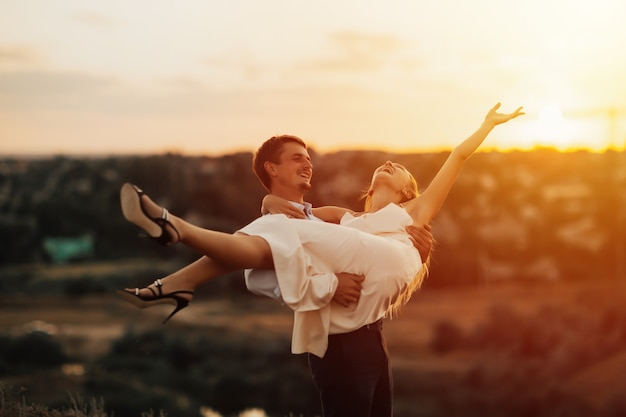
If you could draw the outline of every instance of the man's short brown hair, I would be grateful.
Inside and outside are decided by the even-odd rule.
[[[280,156],[283,150],[283,144],[291,142],[296,143],[302,146],[306,149],[307,147],[304,141],[297,136],[289,135],[280,135],[278,136],[274,136],[264,142],[258,149],[254,155],[253,160],[253,169],[256,175],[267,190],[270,191],[271,182],[271,178],[265,169],[265,162],[280,163]]]

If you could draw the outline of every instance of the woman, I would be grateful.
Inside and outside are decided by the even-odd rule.
[[[199,228],[171,215],[153,202],[135,186],[125,183],[121,192],[123,213],[127,219],[143,229],[153,238],[163,244],[184,243],[214,260],[216,274],[238,269],[275,269],[285,304],[296,304],[303,289],[317,273],[341,271],[365,276],[361,297],[369,297],[377,304],[359,302],[350,314],[333,315],[331,306],[322,310],[308,312],[299,324],[308,330],[300,331],[296,322],[292,350],[296,353],[307,351],[323,356],[328,333],[347,331],[378,320],[386,312],[394,310],[409,299],[421,282],[424,270],[404,228],[411,224],[419,225],[429,223],[441,207],[464,162],[478,147],[495,126],[522,115],[521,107],[509,114],[498,113],[499,103],[489,111],[479,129],[454,149],[427,189],[420,195],[414,178],[401,164],[387,162],[375,170],[366,198],[365,211],[358,214],[339,207],[326,207],[318,209],[315,214],[324,220],[341,224],[307,222],[281,215],[261,217],[233,235]],[[174,303],[177,307],[168,318],[188,305],[193,291],[183,290],[167,293],[161,292],[161,285],[158,280],[156,285],[140,293],[138,289],[120,291],[121,295],[139,307],[166,302]]]

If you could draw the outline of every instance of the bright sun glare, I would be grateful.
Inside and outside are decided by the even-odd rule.
[[[544,107],[540,110],[538,120],[539,124],[545,131],[551,133],[558,133],[562,129],[563,121],[563,117],[562,113],[558,107],[554,105],[549,105]]]
[[[554,105],[547,105],[539,111],[537,123],[537,129],[538,139],[542,142],[559,147],[559,146],[567,145],[567,139],[564,127],[563,115],[560,109]]]
[[[624,139],[620,142],[618,119],[616,112],[600,108],[595,108],[579,110],[564,110],[556,104],[545,104],[537,112],[529,111],[526,127],[519,131],[524,133],[516,139],[515,147],[528,150],[538,147],[549,147],[564,151],[570,151],[578,149],[587,149],[595,151],[603,151],[609,146],[625,147]]]
[[[573,125],[564,118],[563,113],[559,107],[552,104],[543,106],[539,111],[534,126],[533,133],[535,145],[542,146],[554,147],[560,150],[569,150],[575,145],[576,139],[576,133]]]

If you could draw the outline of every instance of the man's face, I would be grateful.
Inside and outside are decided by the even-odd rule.
[[[310,157],[306,149],[301,144],[290,142],[283,144],[283,150],[280,156],[280,164],[272,164],[274,170],[273,181],[274,185],[283,189],[287,189],[300,192],[303,194],[310,190],[311,186],[310,182],[312,177],[312,165]]]

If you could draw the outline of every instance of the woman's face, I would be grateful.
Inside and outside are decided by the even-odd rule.
[[[410,174],[403,165],[389,161],[388,161],[377,168],[374,172],[372,180],[372,187],[376,184],[382,182],[392,187],[392,189],[399,191],[404,190],[410,182]]]

